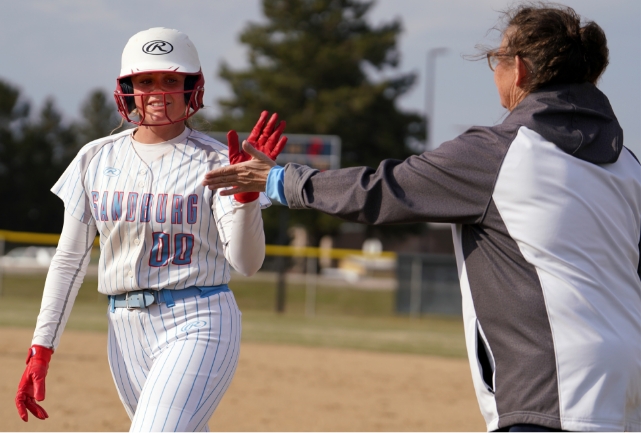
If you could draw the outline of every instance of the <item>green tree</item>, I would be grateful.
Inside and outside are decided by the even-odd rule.
[[[107,136],[113,133],[119,132],[132,125],[121,122],[121,117],[118,113],[113,99],[100,89],[96,89],[91,92],[81,106],[81,121],[76,125],[79,135],[80,141],[83,145],[96,139]]]
[[[14,192],[12,188],[11,180],[13,176],[12,155],[16,146],[16,142],[15,131],[19,129],[26,120],[29,114],[29,104],[20,100],[20,94],[19,90],[0,80],[0,202],[3,204],[0,213],[0,229],[7,229],[11,227],[8,223],[17,216],[11,205],[14,197]]]
[[[19,90],[0,80],[0,201],[3,205],[0,214],[0,229],[39,232],[59,232],[62,226],[63,215],[62,204],[49,190],[61,175],[73,156],[69,150],[77,147],[77,138],[73,128],[63,123],[61,115],[56,108],[52,100],[45,101],[42,109],[33,121],[29,116],[30,106],[21,100]]]
[[[400,56],[397,46],[397,39],[401,31],[401,22],[393,21],[377,26],[367,23],[366,16],[373,5],[373,1],[343,0],[262,0],[266,23],[251,23],[242,33],[240,39],[249,49],[249,68],[236,72],[223,62],[219,72],[220,77],[229,83],[233,96],[219,100],[221,115],[212,121],[212,129],[223,131],[229,129],[249,131],[263,109],[276,112],[287,121],[288,133],[333,134],[342,137],[342,166],[370,165],[375,167],[384,158],[404,159],[412,153],[405,144],[411,139],[424,136],[424,121],[417,113],[404,112],[397,107],[397,99],[409,90],[416,78],[414,74],[400,74],[390,77],[388,71],[397,67]],[[335,234],[339,220],[312,211],[304,212],[291,213],[291,222],[304,224],[316,239],[323,234]],[[277,211],[264,213],[268,238],[277,225]],[[373,79],[378,72],[386,72],[387,78]]]

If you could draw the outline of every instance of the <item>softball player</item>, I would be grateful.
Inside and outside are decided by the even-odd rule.
[[[239,148],[237,134],[232,130],[228,135],[230,149],[206,135],[188,128],[187,119],[202,107],[204,79],[195,47],[184,33],[166,28],[153,28],[134,35],[124,48],[115,97],[121,116],[139,127],[93,141],[83,148],[51,190],[65,202],[65,220],[59,244],[47,277],[40,314],[15,402],[22,420],[28,421],[27,409],[42,420],[49,416],[37,402],[45,399],[44,381],[51,356],[58,344],[86,270],[96,232],[100,234],[99,291],[108,296],[108,357],[117,391],[132,422],[131,431],[206,431],[208,421],[230,383],[238,363],[241,314],[228,285],[231,267],[248,276],[259,270],[264,258],[264,236],[260,209],[271,204],[267,198],[254,193],[223,197],[202,186],[201,180],[208,170],[249,159]],[[276,114],[267,122],[265,111],[249,137],[275,158],[287,140],[281,136],[285,123],[277,124]]]

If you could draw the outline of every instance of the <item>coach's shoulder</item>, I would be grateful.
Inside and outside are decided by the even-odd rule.
[[[436,149],[441,153],[449,153],[453,156],[457,155],[462,156],[468,153],[474,158],[478,158],[478,154],[486,154],[484,155],[496,154],[497,158],[502,159],[504,154],[508,150],[518,131],[518,126],[512,125],[501,124],[492,126],[474,126],[470,127],[460,135],[451,140],[444,142]]]

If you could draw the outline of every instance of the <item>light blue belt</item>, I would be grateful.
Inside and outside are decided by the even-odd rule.
[[[188,297],[199,296],[203,298],[222,292],[226,292],[230,290],[227,284],[213,286],[194,286],[183,289],[176,290],[164,289],[157,290],[153,289],[144,289],[117,295],[108,295],[109,301],[110,311],[114,312],[116,308],[145,308],[154,304],[161,304],[165,303],[170,308],[175,306],[175,301],[183,299]]]

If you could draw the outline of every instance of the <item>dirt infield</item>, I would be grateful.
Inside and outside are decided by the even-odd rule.
[[[239,367],[231,386],[209,424],[213,431],[481,431],[485,429],[473,392],[467,360],[349,350],[242,343]],[[30,417],[29,423],[23,423],[17,415],[13,400],[33,330],[17,328],[0,328],[0,415],[2,431],[128,431],[129,420],[117,396],[108,367],[106,352],[106,334],[66,330],[60,347],[52,361],[47,383],[47,398],[43,405],[51,416],[46,422]]]

